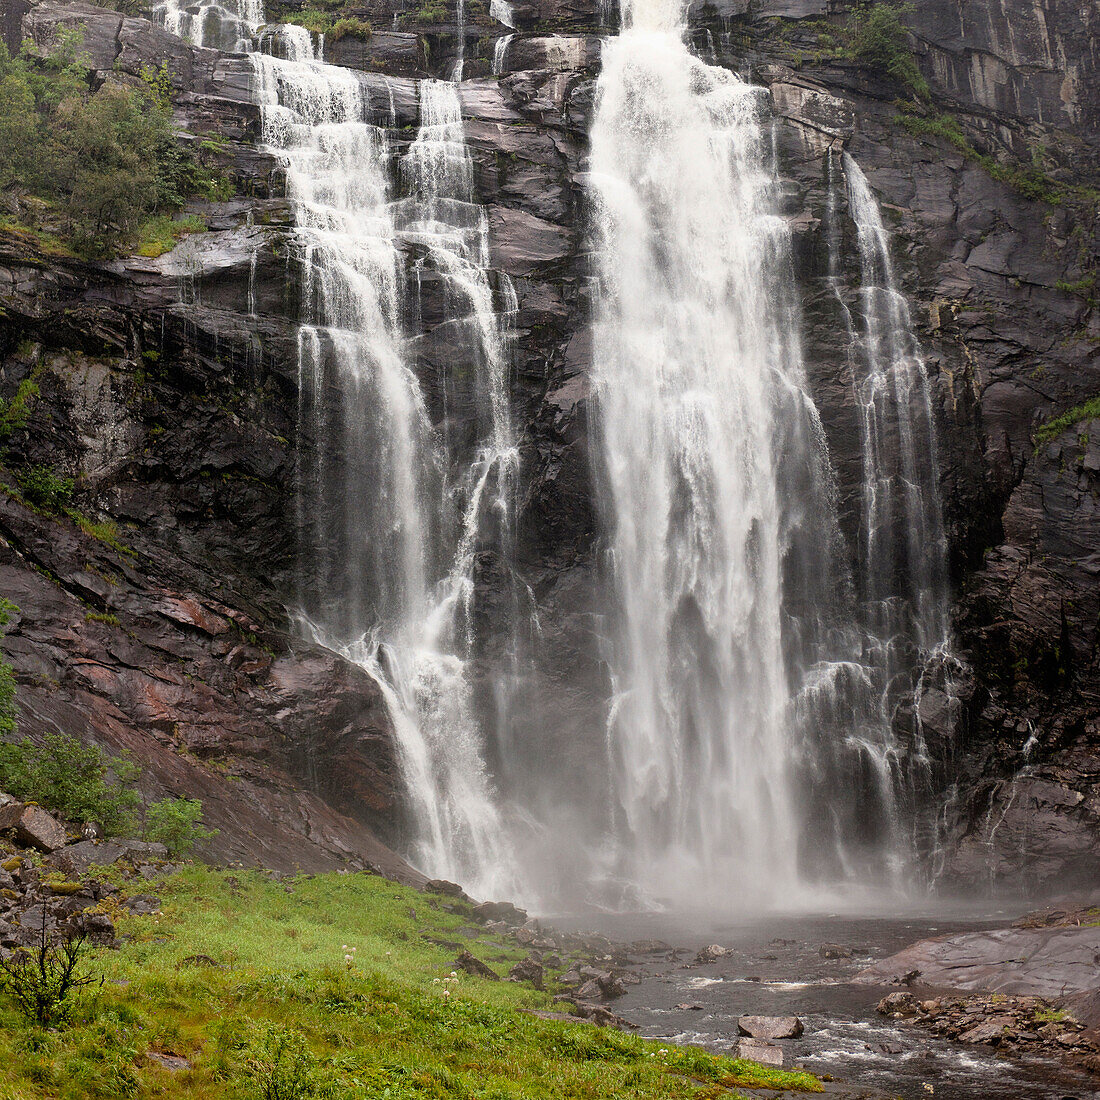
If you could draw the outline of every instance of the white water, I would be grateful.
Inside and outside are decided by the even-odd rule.
[[[303,546],[298,597],[305,632],[362,665],[378,679],[396,728],[399,758],[409,794],[411,857],[427,875],[459,880],[476,894],[515,895],[518,884],[496,797],[483,762],[484,745],[469,675],[476,555],[489,544],[508,548],[518,463],[508,407],[509,342],[494,309],[485,214],[473,201],[472,172],[454,87],[429,80],[422,85],[422,126],[400,173],[411,197],[397,200],[391,192],[395,157],[358,75],[319,61],[322,47],[300,26],[265,27],[250,57],[265,146],[281,159],[295,216],[295,243],[300,266],[298,517]],[[433,429],[403,327],[408,307],[402,251],[411,244],[425,252],[425,263],[447,282],[454,323],[470,343],[484,408],[471,457],[451,452]],[[264,20],[262,8],[247,0],[233,13],[212,4],[184,5],[168,0],[162,8],[165,25],[195,42],[250,49]],[[514,309],[514,293],[505,286],[506,312]]]
[[[863,551],[866,597],[878,610],[878,635],[887,639],[902,630],[913,637],[925,656],[947,642],[946,547],[938,486],[937,442],[930,386],[925,365],[912,328],[908,302],[898,290],[889,253],[889,241],[877,202],[859,165],[846,153],[843,159],[851,218],[856,225],[861,268],[861,300],[864,372],[855,381],[863,460]],[[898,595],[904,597],[910,623],[898,623]]]
[[[744,898],[757,882],[783,882],[787,897],[812,880],[879,880],[897,889],[908,884],[915,850],[902,813],[912,811],[912,784],[928,779],[919,719],[908,756],[892,728],[898,702],[919,702],[922,664],[946,664],[945,543],[939,505],[930,389],[903,297],[896,290],[879,210],[855,162],[844,163],[862,266],[861,338],[845,309],[849,343],[865,352],[857,386],[864,454],[863,577],[853,586],[842,563],[828,460],[816,412],[805,388],[787,227],[776,215],[767,94],[689,54],[677,0],[640,0],[624,14],[624,32],[606,47],[592,138],[592,186],[598,215],[600,299],[594,371],[608,566],[614,587],[610,662],[614,686],[607,737],[614,793],[613,872],[659,896],[675,880],[677,895]]]
[[[689,55],[675,2],[636,4],[620,37],[606,47],[592,139],[592,179],[599,219],[601,299],[595,361],[604,497],[616,610],[609,747],[619,818],[620,873],[656,892],[671,883],[713,896],[757,882],[795,882],[797,822],[790,771],[798,740],[789,718],[793,698],[784,646],[784,564],[795,525],[812,521],[821,502],[792,500],[784,480],[806,471],[811,485],[823,454],[816,413],[805,391],[796,324],[791,314],[788,229],[771,211],[772,172],[766,93]]]
[[[195,46],[216,48],[233,52],[246,52],[252,48],[252,36],[264,21],[263,0],[228,0],[230,6],[208,0],[160,0],[152,9],[153,18],[164,26],[166,30],[188,41]]]
[[[491,67],[492,75],[501,75],[503,72],[508,49],[515,34],[507,34],[496,39]]]

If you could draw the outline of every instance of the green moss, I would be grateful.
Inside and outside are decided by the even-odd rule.
[[[353,37],[361,39],[369,39],[372,34],[372,28],[370,22],[354,17],[346,17],[336,21],[326,36],[326,42],[335,42],[344,37]]]
[[[85,616],[85,621],[90,622],[99,623],[115,627],[121,626],[118,618],[115,614],[108,612],[88,612]]]
[[[191,214],[177,219],[162,215],[144,222],[136,236],[135,253],[145,257],[156,258],[171,250],[184,237],[191,234],[205,232],[207,228],[205,221],[199,217]]]
[[[551,1008],[550,997],[525,985],[451,975],[456,952],[465,947],[503,973],[524,951],[472,930],[466,906],[360,873],[303,876],[275,882],[260,872],[225,872],[194,866],[156,884],[163,913],[139,918],[113,912],[123,940],[119,950],[99,952],[93,964],[106,980],[101,990],[82,1005],[69,1028],[33,1038],[8,1009],[0,1010],[0,1091],[24,1100],[129,1095],[225,1100],[253,1095],[271,1078],[296,1073],[310,1094],[340,1100],[380,1097],[402,1100],[701,1100],[738,1086],[821,1092],[821,1085],[807,1072],[785,1072],[583,1024],[541,1019],[526,1012]],[[193,1068],[169,1074],[145,1056],[150,1049],[185,1056]]]
[[[39,395],[39,388],[32,376],[20,382],[15,394],[7,401],[0,399],[0,441],[6,440],[14,431],[25,426],[33,404]]]
[[[1036,429],[1034,439],[1037,446],[1054,439],[1077,424],[1085,420],[1100,419],[1100,396],[1096,396],[1069,410],[1055,418],[1046,422]]]

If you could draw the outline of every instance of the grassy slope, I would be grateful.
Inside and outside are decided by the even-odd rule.
[[[521,984],[483,981],[460,973],[458,983],[447,983],[459,942],[502,973],[522,955],[514,944],[498,943],[443,907],[450,899],[421,894],[374,876],[333,874],[277,883],[258,873],[230,873],[194,866],[154,886],[164,905],[160,916],[116,917],[120,934],[131,937],[119,951],[100,950],[89,966],[107,977],[101,990],[81,1004],[70,1027],[57,1033],[36,1032],[23,1025],[5,1002],[0,1009],[0,1099],[153,1096],[210,1098],[255,1096],[265,1063],[259,1036],[266,1022],[304,1034],[320,1096],[500,1100],[586,1098],[680,1098],[727,1095],[726,1088],[752,1085],[820,1090],[812,1076],[766,1070],[752,1063],[716,1058],[694,1048],[673,1048],[584,1024],[542,1020],[516,1010],[549,1007],[549,997]],[[150,1050],[184,1055],[194,1067],[171,1073],[144,1056]],[[216,968],[183,961],[200,953],[216,961]]]

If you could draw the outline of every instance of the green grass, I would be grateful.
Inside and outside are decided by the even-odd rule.
[[[1052,440],[1077,424],[1085,420],[1100,419],[1100,396],[1096,396],[1043,424],[1035,432],[1034,439],[1037,446]]]
[[[222,1098],[261,1096],[257,1083],[270,1067],[271,1035],[291,1036],[306,1067],[309,1089],[300,1096],[402,1100],[597,1100],[714,1098],[740,1086],[822,1091],[816,1079],[804,1072],[784,1072],[577,1023],[541,1020],[520,1010],[550,1008],[550,996],[510,982],[493,983],[467,976],[448,982],[460,943],[503,974],[523,952],[470,929],[469,915],[444,911],[450,899],[421,894],[374,876],[333,874],[276,882],[257,872],[226,873],[195,865],[151,887],[163,899],[161,915],[115,918],[126,941],[119,951],[99,951],[90,965],[106,977],[102,988],[79,1007],[71,1027],[50,1035],[22,1025],[8,1005],[0,1005],[0,1094],[13,1100],[143,1096]],[[170,1074],[145,1056],[148,1050],[185,1056],[193,1068]]]
[[[150,258],[156,258],[172,250],[182,237],[195,233],[205,232],[207,226],[203,219],[192,214],[177,218],[161,215],[145,222],[138,232],[135,250],[138,255]]]

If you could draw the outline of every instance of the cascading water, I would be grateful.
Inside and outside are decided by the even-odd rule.
[[[209,47],[234,52],[246,52],[252,48],[252,36],[264,21],[263,0],[230,0],[231,6],[207,0],[162,0],[153,6],[152,15],[168,31],[200,47]]]
[[[614,787],[622,814],[616,825],[623,875],[651,888],[671,879],[724,892],[734,883],[794,880],[797,833],[791,767],[798,740],[789,722],[792,694],[784,636],[784,570],[800,527],[826,542],[831,536],[826,501],[787,491],[798,481],[821,486],[822,436],[804,382],[792,309],[788,227],[769,211],[773,179],[763,91],[694,58],[683,44],[679,7],[672,1],[636,4],[621,36],[606,47],[592,142],[592,178],[599,221],[602,300],[597,329],[595,376],[611,569],[617,604],[609,742]]]
[[[412,858],[429,875],[460,880],[478,893],[509,893],[518,887],[503,824],[483,761],[483,739],[468,670],[476,557],[487,542],[503,547],[510,536],[519,451],[512,438],[507,395],[509,345],[494,308],[484,212],[472,202],[472,169],[464,143],[457,96],[437,81],[422,84],[423,126],[405,161],[403,175],[412,197],[395,201],[391,195],[394,159],[385,129],[369,121],[375,114],[357,74],[322,63],[309,32],[284,24],[258,34],[262,52],[250,52],[265,146],[281,159],[295,216],[303,321],[299,330],[299,434],[298,507],[302,554],[298,598],[303,624],[315,637],[374,673],[393,717],[410,804]],[[401,247],[423,249],[431,266],[450,286],[456,323],[476,350],[474,365],[487,412],[475,424],[476,441],[469,459],[441,444],[431,423],[403,329],[406,279]],[[166,26],[206,43],[212,27],[238,50],[252,47],[264,14],[248,0],[234,13],[201,2],[188,9],[171,0],[164,5]],[[515,308],[510,285],[501,294]]]
[[[640,0],[624,16],[625,30],[605,51],[592,139],[591,177],[597,214],[601,294],[594,367],[607,553],[615,600],[610,654],[613,686],[607,741],[616,803],[613,826],[616,872],[654,892],[671,879],[709,897],[751,893],[757,885],[823,878],[898,881],[912,853],[897,807],[912,772],[892,726],[904,684],[911,700],[915,672],[946,636],[943,537],[935,479],[934,430],[927,379],[915,348],[904,300],[894,288],[878,209],[852,163],[848,176],[863,265],[868,384],[861,391],[868,450],[862,584],[853,583],[844,564],[824,437],[804,380],[787,228],[777,216],[766,93],[689,54],[678,0]],[[887,544],[882,518],[896,508],[908,553]],[[885,613],[911,616],[911,627],[899,641]],[[891,425],[901,442],[890,449],[884,436]]]

